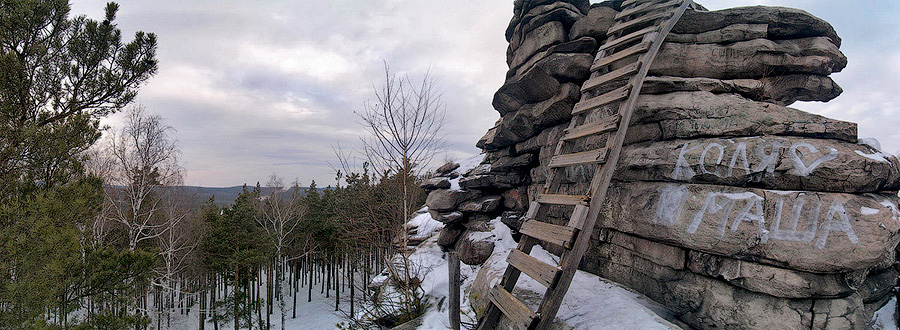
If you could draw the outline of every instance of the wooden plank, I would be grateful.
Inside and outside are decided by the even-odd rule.
[[[478,323],[477,330],[493,330],[502,313],[498,307],[494,304],[490,303]],[[503,289],[508,292],[513,290],[521,273],[522,272],[514,267],[506,267],[506,269],[500,283]],[[537,240],[524,234],[520,239],[516,250],[522,251],[528,255],[532,249],[538,242]]]
[[[591,71],[593,72],[598,70],[608,65],[626,58],[646,52],[650,46],[650,42],[643,42],[622,50],[610,55],[599,58],[592,64]]]
[[[456,252],[454,251],[450,251],[448,260],[449,284],[450,293],[449,300],[449,320],[452,330],[460,330],[460,290],[461,286],[460,273],[460,261]]]
[[[664,0],[624,0],[621,6],[623,8],[628,7],[632,5],[643,5],[640,3],[645,2],[651,2],[649,3],[657,2],[666,1]]]
[[[576,115],[599,108],[605,105],[625,99],[629,96],[630,85],[627,85],[620,88],[592,98],[578,102],[573,108],[572,115]]]
[[[546,287],[550,287],[555,281],[560,271],[558,267],[545,263],[537,259],[518,250],[512,250],[508,256],[507,261],[511,266],[515,267],[535,280]]]
[[[577,204],[588,200],[590,198],[588,196],[580,195],[573,195],[551,194],[541,194],[537,196],[536,202],[544,204],[565,205],[577,205]]]
[[[582,152],[568,154],[558,155],[552,157],[548,167],[552,168],[556,168],[570,166],[595,164],[604,163],[609,152],[607,148],[603,148],[599,149]]]
[[[656,20],[671,17],[673,13],[672,11],[659,12],[660,13],[643,16],[636,19],[624,22],[618,23],[611,27],[607,35],[612,35],[620,31],[652,22]]]
[[[682,2],[679,0],[665,2],[659,3],[662,1],[656,1],[645,3],[630,9],[626,9],[617,14],[615,18],[617,21],[630,16],[638,14],[642,14],[656,10],[662,9],[670,7],[674,7],[680,4]]]
[[[642,38],[646,35],[658,31],[658,26],[650,26],[645,28],[612,40],[608,40],[602,45],[597,49],[600,51],[605,51],[624,44],[635,41],[638,39]]]
[[[515,329],[529,329],[537,316],[537,315],[520,301],[498,285],[493,287],[489,294],[489,298],[510,320]]]
[[[618,126],[621,116],[617,114],[613,116],[605,118],[602,120],[579,126],[572,129],[567,129],[565,135],[561,138],[566,141],[567,141],[583,137],[607,132],[615,130]]]
[[[556,225],[535,220],[530,220],[523,223],[520,229],[520,233],[524,234],[542,241],[562,246],[566,248],[570,248],[576,236],[577,231],[574,227]]]
[[[584,83],[582,87],[582,91],[587,91],[597,87],[605,83],[619,79],[627,76],[632,75],[638,71],[641,65],[641,62],[637,62],[613,71],[609,73],[599,76],[591,78]]]
[[[589,204],[585,203],[580,204],[576,205],[574,210],[567,225],[569,227],[575,228],[580,230],[584,230],[583,226],[586,219],[589,208]]]
[[[591,184],[591,200],[585,220],[581,226],[589,231],[578,235],[581,239],[577,239],[569,253],[564,253],[560,261],[562,271],[556,285],[548,290],[537,312],[543,317],[539,321],[537,328],[543,329],[548,328],[556,315],[575,274],[577,267],[590,244],[590,232],[594,227],[602,209],[621,151],[632,115],[638,99],[639,93],[632,93],[628,100],[622,106],[622,124],[616,134],[608,141],[607,146],[611,150],[609,163],[600,169],[599,173],[594,175]],[[644,79],[649,71],[650,64],[658,53],[666,37],[693,1],[685,0],[664,25],[659,34],[653,42],[653,45],[644,56],[643,60],[649,63],[636,75],[634,90],[640,91]]]

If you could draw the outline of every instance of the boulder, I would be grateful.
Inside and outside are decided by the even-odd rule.
[[[849,273],[827,274],[821,274],[798,271],[713,255],[691,250],[688,254],[688,268],[693,272],[711,277],[723,279],[733,285],[752,291],[789,299],[816,298],[833,298],[850,296],[860,286],[865,278],[865,270]]]
[[[426,180],[420,184],[420,187],[425,190],[428,191],[439,189],[447,189],[451,187],[450,180],[446,177],[433,177]]]
[[[682,92],[654,95],[644,95],[639,99],[628,135],[640,136],[640,139],[630,138],[628,143],[649,139],[665,140],[713,136],[744,136],[781,135],[836,139],[857,143],[857,124],[832,119],[791,108],[768,103],[752,101],[735,94],[717,94],[702,92]]]
[[[696,34],[682,34],[670,33],[664,41],[668,42],[702,44],[715,43],[722,44],[763,38],[767,38],[768,24],[742,24],[734,24],[715,30],[703,32]]]
[[[524,211],[528,209],[527,189],[524,187],[513,188],[502,193],[503,201],[503,205],[504,209],[516,211]]]
[[[770,189],[793,190],[807,190],[854,193],[900,190],[900,161],[895,157],[882,154],[869,146],[836,140],[789,137],[759,136],[740,138],[710,138],[690,140],[671,140],[633,144],[623,148],[617,170],[616,179],[626,181],[670,181],[714,184],[736,186],[751,186]]]
[[[565,28],[562,23],[553,21],[544,24],[525,34],[520,43],[516,43],[517,39],[515,37],[508,47],[512,50],[511,55],[507,57],[509,68],[516,68],[525,62],[534,55],[554,45],[567,41],[567,36]]]
[[[449,162],[439,167],[435,170],[436,174],[441,175],[441,176],[446,175],[459,168],[460,164],[453,162]]]
[[[480,213],[487,213],[492,212],[498,208],[502,203],[502,196],[490,195],[488,196],[484,196],[477,199],[465,202],[460,205],[458,209],[463,212]]]
[[[466,229],[464,226],[457,224],[451,224],[446,226],[440,230],[439,235],[437,241],[438,246],[444,251],[446,251],[453,248],[460,236],[464,233]]]
[[[456,223],[460,222],[466,218],[462,213],[458,211],[448,212],[440,212],[432,210],[428,210],[433,220],[435,220],[447,224]]]
[[[493,134],[492,140],[484,144],[487,148],[496,149],[524,141],[538,134],[540,130],[566,121],[571,118],[571,109],[580,98],[580,89],[578,85],[573,83],[565,83],[560,88],[559,92],[551,98],[538,103],[524,105],[516,112],[503,115],[497,128]]]
[[[521,212],[509,211],[505,211],[501,216],[501,222],[511,229],[513,233],[517,233],[521,226],[524,220]]]
[[[866,194],[860,195],[837,193],[783,191],[698,184],[632,182],[616,184],[610,189],[604,213],[600,218],[598,226],[611,228],[650,239],[712,254],[815,273],[848,272],[872,267],[894,257],[894,249],[900,239],[900,210],[896,194]]]
[[[576,82],[580,83],[586,80],[590,75],[590,68],[594,60],[594,56],[588,53],[551,53],[537,61],[534,65],[543,69],[560,82]],[[531,69],[526,65],[520,68],[518,73],[524,72],[524,69]]]
[[[614,23],[614,19],[618,11],[608,6],[592,6],[586,16],[574,23],[569,31],[569,39],[572,40],[583,37],[593,37],[599,43],[607,39],[606,35],[609,29]]]
[[[690,78],[663,76],[647,78],[642,89],[642,94],[659,94],[675,92],[702,91],[711,92],[716,94],[729,93],[739,94],[748,99],[773,103],[779,105],[788,105],[798,101],[818,101],[827,102],[839,96],[843,91],[830,77],[810,74],[791,74],[774,77],[765,77],[757,79],[728,79],[724,80],[709,78]]]
[[[814,37],[828,37],[835,45],[840,46],[841,40],[833,28],[829,23],[802,10],[782,7],[762,6],[754,6],[752,7],[742,7],[713,11],[688,10],[674,27],[671,33],[680,34],[699,34],[704,32],[723,29],[734,24],[764,24],[768,25],[767,38],[774,40]]]
[[[426,199],[426,204],[429,208],[429,210],[441,212],[444,211],[453,211],[463,201],[478,197],[480,193],[476,191],[468,190],[461,190],[440,189],[430,192]]]
[[[534,155],[526,153],[521,155],[515,156],[507,156],[501,157],[497,160],[493,162],[491,168],[491,172],[498,173],[502,173],[528,167],[533,164]]]
[[[509,174],[497,174],[473,175],[461,178],[459,182],[460,186],[465,189],[493,189],[497,190],[504,189],[510,189],[522,183],[524,178],[521,174],[515,173],[511,173]]]
[[[504,84],[494,95],[492,103],[493,107],[502,115],[516,111],[525,104],[539,102],[547,99],[557,94],[560,85],[559,82],[543,69],[539,68],[533,68],[533,69]]]
[[[847,65],[847,59],[829,39],[824,37],[814,37],[810,38],[781,40],[757,39],[726,44],[704,44],[664,43],[658,56],[651,65],[650,75],[662,76],[701,77],[724,79],[735,79],[769,77],[795,73],[803,73],[825,75],[840,71]]]
[[[542,5],[536,6],[531,9],[524,15],[519,24],[515,29],[520,30],[526,34],[538,27],[550,22],[559,22],[567,29],[571,27],[576,21],[585,16],[575,5],[562,1],[557,1]],[[515,39],[515,31],[512,39]]]
[[[455,250],[458,253],[460,261],[468,265],[480,265],[489,257],[490,257],[495,245],[491,239],[492,235],[491,234],[482,232],[466,231],[458,241]]]

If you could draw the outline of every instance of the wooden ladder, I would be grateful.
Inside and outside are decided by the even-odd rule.
[[[625,0],[613,26],[609,29],[607,41],[600,47],[591,69],[593,76],[582,85],[582,99],[573,109],[571,122],[557,145],[551,160],[543,192],[531,203],[520,230],[523,235],[516,249],[511,251],[507,259],[509,264],[500,283],[494,286],[488,294],[490,304],[480,320],[477,329],[493,329],[503,313],[516,329],[547,329],[554,319],[586,250],[613,176],[641,88],[651,64],[668,34],[691,4],[693,0]],[[553,193],[555,176],[569,168],[584,165],[596,166],[589,189],[585,195]],[[533,311],[511,294],[522,272],[548,288],[537,311]],[[529,255],[532,249],[540,241],[560,246],[563,251],[558,265],[548,264]],[[557,225],[537,220],[549,205],[562,205],[574,208],[566,225]],[[564,152],[566,146],[586,137],[596,137],[606,133],[605,147],[579,152]]]

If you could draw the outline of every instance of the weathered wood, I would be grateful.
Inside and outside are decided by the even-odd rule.
[[[589,198],[588,196],[580,195],[574,195],[552,194],[540,194],[536,200],[536,202],[543,204],[564,205],[576,205],[579,203],[587,201]]]
[[[589,204],[585,203],[581,203],[576,205],[571,216],[567,225],[569,227],[575,228],[579,230],[585,230],[584,223],[587,217],[589,209]]]
[[[608,50],[625,44],[631,42],[635,41],[643,37],[648,34],[653,33],[658,31],[658,26],[650,26],[645,28],[611,40],[609,40],[601,46],[600,46],[599,50]]]
[[[556,168],[569,166],[586,165],[604,163],[609,152],[608,148],[601,148],[601,149],[561,155],[553,156],[548,166],[550,168]]]
[[[634,63],[606,74],[590,79],[583,84],[582,89],[584,91],[590,90],[608,82],[632,75],[638,71],[641,66],[641,62],[636,62]]]
[[[601,120],[576,127],[572,129],[567,129],[565,134],[562,139],[567,140],[571,140],[587,136],[608,132],[616,129],[620,121],[621,116],[617,114],[616,115],[605,118]]]
[[[519,232],[533,238],[546,242],[562,246],[566,248],[571,247],[572,243],[576,236],[577,230],[573,227],[556,225],[535,220],[528,220],[522,224]]]
[[[616,15],[615,20],[621,20],[630,16],[635,15],[642,14],[662,9],[667,9],[678,5],[682,2],[679,0],[664,2],[663,3],[655,2],[651,2],[645,3],[635,7],[628,9],[622,11]]]
[[[637,55],[646,52],[649,48],[651,43],[647,42],[640,43],[607,56],[600,57],[593,63],[591,68],[591,72],[594,72],[608,65],[627,58],[631,56]]]
[[[591,199],[585,219],[582,226],[587,231],[579,235],[570,251],[563,254],[560,260],[561,272],[556,284],[549,288],[538,310],[538,314],[542,316],[538,322],[537,328],[543,329],[549,327],[555,317],[575,274],[583,256],[589,246],[590,237],[599,216],[618,162],[632,116],[640,93],[632,93],[628,100],[622,104],[621,113],[623,117],[618,130],[607,142],[607,148],[611,150],[608,163],[599,169],[599,173],[594,174],[591,184]],[[639,92],[649,71],[650,65],[658,53],[666,37],[693,1],[689,0],[684,0],[677,10],[671,13],[671,18],[666,21],[653,43],[649,51],[644,55],[642,60],[649,64],[641,68],[633,79],[634,89]]]
[[[498,285],[493,287],[489,294],[489,300],[495,304],[510,320],[511,324],[518,329],[526,329],[530,328],[537,315],[520,301],[507,291]]]
[[[449,303],[449,319],[452,330],[460,330],[460,289],[461,285],[460,274],[460,261],[456,252],[454,251],[449,253],[448,263],[450,292]]]
[[[655,14],[652,14],[640,17],[636,19],[625,22],[622,22],[614,25],[609,29],[608,36],[624,30],[642,25],[643,24],[647,24],[660,19],[664,19],[672,16],[674,12],[670,11],[666,11]]]
[[[501,315],[501,311],[495,304],[491,303],[486,310],[479,321],[476,329],[481,330],[486,330],[493,329],[495,324],[498,322]],[[514,267],[507,267],[501,280],[500,285],[508,292],[513,290],[521,272]],[[516,249],[524,253],[529,254],[534,246],[537,242],[537,240],[526,235],[521,238]],[[536,206],[533,202],[531,206]]]
[[[550,287],[556,279],[560,270],[558,267],[550,265],[520,251],[516,250],[512,250],[508,256],[507,261],[511,266],[515,267],[538,282],[546,287]]]
[[[630,84],[604,94],[577,103],[573,109],[572,114],[577,115],[588,111],[593,110],[608,104],[626,99],[630,90]]]
[[[621,6],[622,8],[626,8],[632,6],[632,5],[637,6],[642,4],[643,3],[654,3],[666,1],[667,0],[624,0]]]

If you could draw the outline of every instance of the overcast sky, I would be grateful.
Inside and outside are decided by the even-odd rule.
[[[118,25],[128,37],[141,30],[158,34],[160,71],[142,88],[137,101],[166,119],[181,147],[187,185],[226,186],[264,182],[271,173],[306,184],[315,179],[320,186],[334,184],[332,145],[356,149],[363,131],[353,112],[362,110],[366,100],[373,98],[373,87],[383,79],[383,60],[395,71],[416,78],[431,69],[447,106],[449,148],[437,157],[456,159],[478,153],[475,143],[500,116],[490,106],[493,93],[502,84],[506,69],[504,31],[512,13],[512,0],[427,0],[193,1],[177,0],[119,1]],[[848,68],[832,77],[846,90],[843,95],[829,103],[797,103],[792,107],[859,124],[860,137],[877,137],[888,152],[900,152],[900,22],[900,0],[712,0],[699,2],[711,10],[748,5],[775,5],[801,8],[832,23],[843,40],[842,51],[850,58]],[[73,14],[100,19],[105,1],[73,1]],[[116,115],[104,123],[117,125]]]

